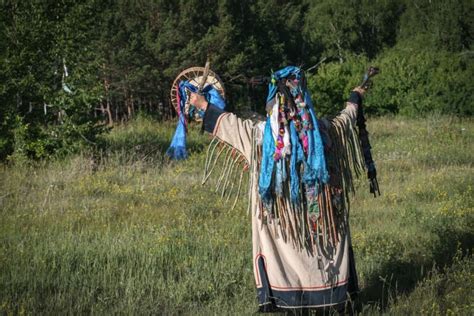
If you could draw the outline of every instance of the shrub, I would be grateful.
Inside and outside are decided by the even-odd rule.
[[[391,113],[409,116],[425,115],[429,113],[448,114],[467,116],[473,115],[474,105],[474,86],[470,83],[474,72],[474,65],[468,54],[454,54],[446,52],[425,51],[399,47],[385,52],[377,59],[370,61],[365,56],[350,56],[342,63],[329,63],[320,67],[317,73],[308,75],[308,86],[315,101],[316,108],[320,114],[334,114],[341,110],[343,102],[347,99],[350,90],[361,81],[361,75],[369,65],[380,66],[381,72],[374,80],[374,84],[365,102],[365,106],[367,114],[380,115]]]

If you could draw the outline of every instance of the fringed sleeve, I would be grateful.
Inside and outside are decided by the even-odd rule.
[[[341,207],[348,213],[350,204],[350,195],[355,194],[354,179],[360,176],[365,167],[357,129],[356,130],[357,114],[358,108],[361,104],[362,100],[360,96],[357,92],[352,92],[344,110],[337,116],[329,121],[329,126],[328,131],[332,144],[330,149],[327,153],[327,157],[330,171],[330,185],[342,193],[343,197]]]
[[[229,112],[217,111],[212,105],[207,110],[203,122],[203,129],[214,136],[208,148],[205,164],[203,180],[202,183],[205,184],[212,174],[214,175],[216,191],[220,193],[222,200],[227,201],[233,196],[233,202],[232,209],[236,204],[241,191],[245,172],[249,171],[254,144],[255,124],[252,120],[244,120]]]

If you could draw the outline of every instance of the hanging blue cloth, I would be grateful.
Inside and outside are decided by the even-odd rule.
[[[273,155],[275,150],[275,143],[273,139],[270,121],[270,117],[268,117],[265,125],[263,141],[262,148],[262,159],[260,171],[259,184],[259,192],[262,202],[267,206],[271,204],[272,198],[272,193],[271,186],[274,163]]]
[[[188,157],[186,146],[186,129],[187,129],[185,120],[185,116],[181,111],[179,114],[178,123],[173,137],[170,146],[165,153],[172,159],[177,160],[182,160]]]
[[[277,196],[282,196],[283,194],[283,187],[285,182],[287,178],[287,175],[286,166],[283,159],[281,159],[276,162],[275,184],[275,192]]]
[[[302,178],[302,182],[308,187],[317,187],[319,183],[328,183],[329,177],[325,162],[324,149],[316,117],[310,95],[305,86],[298,86],[304,98],[304,101],[310,114],[310,120],[312,124],[312,128],[304,131],[308,138],[308,150],[306,158],[293,121],[289,121],[289,127],[291,146],[291,156],[289,160],[290,195],[292,203],[298,203],[300,194],[300,180],[298,172],[298,167],[302,162],[304,167]],[[264,205],[271,205],[272,193],[272,178],[275,171],[274,191],[277,195],[281,193],[282,181],[282,170],[285,169],[282,159],[275,164],[274,158],[275,148],[275,141],[272,134],[270,123],[270,117],[268,114],[263,137],[263,149],[261,166],[259,178],[259,190],[260,196]],[[303,73],[300,68],[293,66],[287,66],[272,74],[272,79],[268,86],[267,107],[270,111],[278,88],[277,82],[281,79],[292,76],[299,81],[303,78]]]
[[[293,121],[289,121],[290,129],[291,150],[290,167],[290,195],[292,203],[296,204],[299,203],[299,199],[300,189],[298,172],[297,172],[299,164],[304,160],[304,154],[303,149],[298,139],[296,128]]]
[[[313,125],[312,136],[312,143],[313,147],[311,153],[311,157],[308,157],[308,162],[311,168],[315,174],[315,179],[316,179],[323,183],[327,183],[329,180],[329,174],[327,170],[324,153],[324,148],[321,135],[319,130],[318,121],[314,111],[314,108],[312,103],[311,96],[309,91],[305,91],[305,103],[306,103],[310,113]]]
[[[188,155],[186,147],[187,121],[185,113],[185,108],[187,101],[188,93],[187,95],[187,90],[197,93],[199,88],[187,81],[180,81],[178,88],[178,99],[179,103],[178,112],[178,121],[176,129],[169,148],[166,153],[171,159],[178,160],[186,159]],[[211,85],[206,85],[202,91],[202,93],[205,97],[208,103],[212,104],[222,110],[225,110],[226,105],[225,101],[217,90]],[[195,107],[191,105],[189,111],[192,118],[194,111],[198,111],[198,114],[202,117],[204,116],[204,112],[195,108]]]

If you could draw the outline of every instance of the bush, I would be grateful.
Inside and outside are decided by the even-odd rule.
[[[337,62],[325,64],[319,68],[317,73],[307,75],[308,87],[312,95],[312,99],[319,116],[330,115],[334,115],[343,109],[343,105],[353,87],[360,83],[363,74],[368,64],[367,58],[363,56],[351,56],[346,57],[345,62],[341,63]]]
[[[85,147],[96,146],[100,145],[100,140],[97,136],[101,134],[105,127],[92,116],[93,111],[92,109],[98,101],[98,96],[92,92],[86,93],[80,90],[78,90],[72,94],[67,94],[62,91],[58,92],[50,101],[52,104],[48,106],[48,114],[37,114],[37,116],[32,118],[27,116],[23,117],[17,115],[10,126],[11,130],[11,146],[7,142],[2,148],[2,154],[6,155],[8,160],[15,163],[21,163],[29,158],[38,159],[47,158],[51,156],[63,156],[67,154],[77,152]],[[48,116],[46,123],[39,122],[38,115],[44,116]]]
[[[474,66],[468,55],[452,54],[444,52],[424,51],[397,48],[384,54],[373,62],[381,67],[381,74],[374,80],[375,84],[366,103],[367,112],[374,114],[397,113],[409,116],[424,115],[432,113],[463,115],[473,115],[474,89],[470,82],[474,71]]]
[[[375,65],[380,67],[381,73],[373,80],[374,84],[366,99],[365,106],[367,114],[380,115],[392,113],[412,116],[425,115],[429,113],[448,114],[467,116],[473,115],[474,105],[474,88],[470,81],[474,73],[474,65],[468,54],[454,54],[446,52],[438,52],[397,48],[387,51],[375,60],[369,61],[365,56],[350,56],[342,63],[335,62],[326,64],[320,67],[317,73],[308,75],[308,86],[312,94],[316,108],[320,115],[334,114],[340,111],[352,88],[361,82],[361,76],[369,65]]]

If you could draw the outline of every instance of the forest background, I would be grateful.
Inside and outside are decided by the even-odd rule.
[[[339,110],[351,87],[358,83],[364,70],[372,63],[383,69],[366,103],[368,115],[399,114],[412,117],[434,113],[470,116],[474,113],[474,70],[472,45],[474,34],[474,5],[472,1],[412,1],[406,0],[348,1],[329,0],[317,1],[235,1],[231,0],[211,1],[110,1],[106,0],[14,1],[3,0],[0,7],[0,159],[40,158],[68,154],[87,146],[101,144],[96,135],[103,133],[105,124],[127,121],[139,112],[148,112],[161,121],[174,115],[169,100],[170,85],[180,71],[189,66],[203,66],[209,56],[214,71],[220,75],[226,86],[228,101],[234,111],[247,110],[262,112],[267,87],[250,85],[247,80],[254,76],[269,76],[271,71],[290,64],[308,69],[309,85],[319,114],[332,114]]]
[[[364,101],[382,195],[374,199],[363,176],[356,182],[357,193],[351,200],[350,225],[361,293],[358,300],[350,307],[364,315],[474,315],[474,307],[474,233],[474,93],[473,76],[474,1],[426,0],[323,1],[241,0],[198,1],[88,0],[26,1],[0,0],[0,314],[82,314],[251,315],[258,310],[251,260],[251,227],[244,193],[232,211],[215,189],[217,178],[201,186],[208,136],[200,133],[200,124],[188,124],[189,160],[173,162],[165,154],[177,122],[168,98],[171,84],[180,71],[191,66],[203,66],[209,56],[212,69],[223,79],[230,110],[240,113],[250,110],[263,113],[267,87],[248,83],[251,77],[269,76],[272,70],[291,64],[307,69],[309,87],[319,115],[332,115],[342,109],[346,98],[370,64],[381,69]]]

